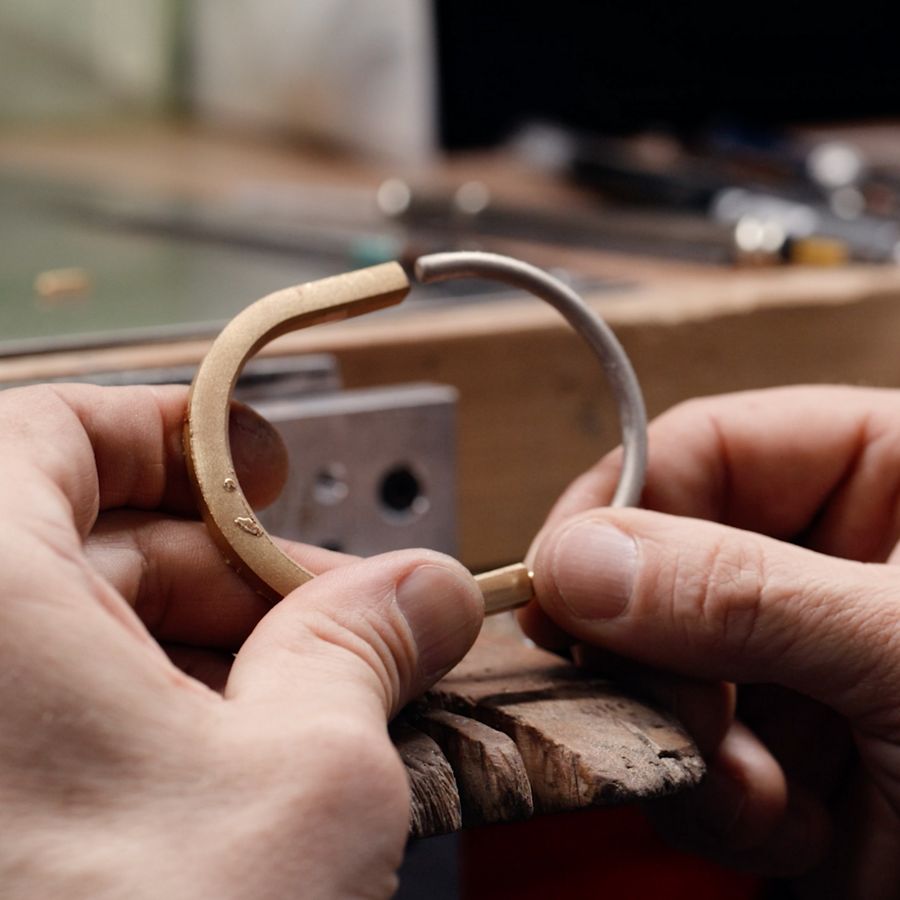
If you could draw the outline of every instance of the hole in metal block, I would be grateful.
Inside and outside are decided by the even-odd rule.
[[[424,514],[430,507],[428,499],[425,495],[420,480],[408,465],[401,465],[392,468],[385,473],[379,487],[379,499],[383,510],[389,518],[406,520]]]

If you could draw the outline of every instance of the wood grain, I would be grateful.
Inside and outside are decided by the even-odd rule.
[[[706,768],[694,744],[674,718],[625,693],[610,681],[586,676],[569,663],[516,639],[484,633],[462,663],[400,718],[401,754],[408,765],[413,792],[412,832],[421,836],[442,832],[454,827],[453,798],[459,796],[462,826],[514,820],[537,814],[655,798],[690,788],[700,781]],[[414,736],[424,731],[437,741],[427,746]],[[456,794],[447,787],[447,770],[452,770]],[[433,759],[439,744],[443,764]]]
[[[439,706],[472,716],[511,737],[520,751],[531,783],[536,810],[547,812],[654,797],[689,787],[701,778],[705,767],[695,746],[674,719],[628,695],[606,680],[589,678],[552,654],[508,640],[485,635],[456,669],[436,686],[429,696]]]
[[[435,740],[449,761],[456,778],[462,809],[462,820],[465,827],[500,822],[507,822],[530,817],[534,810],[530,782],[521,756],[513,740],[508,736],[478,721],[440,709],[428,709],[416,721],[417,726]]]
[[[452,769],[434,740],[405,721],[392,723],[391,736],[406,769],[410,786],[411,802],[410,837],[419,837],[452,832],[462,828],[462,817],[460,799]]]

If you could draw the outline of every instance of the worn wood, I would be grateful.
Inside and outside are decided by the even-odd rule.
[[[462,809],[462,820],[465,827],[500,822],[506,822],[530,817],[534,810],[530,783],[521,755],[510,737],[476,720],[438,709],[427,709],[416,720],[416,725],[436,741],[451,765],[457,782]]]
[[[533,813],[557,812],[654,798],[690,788],[702,778],[705,768],[696,746],[673,717],[628,694],[608,680],[588,676],[560,658],[524,644],[522,640],[489,632],[482,635],[464,660],[392,726],[403,739],[399,745],[413,785],[413,833],[422,836],[459,827],[447,810],[458,796],[463,826],[526,818]],[[417,736],[426,731],[437,743],[425,744]],[[448,786],[448,772],[455,783],[452,791]]]
[[[695,745],[673,718],[622,692],[608,680],[587,677],[556,656],[509,639],[484,635],[460,665],[429,693],[430,702],[474,718],[510,736],[518,748],[530,780],[536,810],[543,812],[575,809],[587,806],[644,799],[672,793],[696,784],[704,773],[704,764]]]
[[[457,831],[463,826],[460,799],[452,769],[434,740],[405,721],[392,723],[391,737],[406,768],[410,786],[411,800],[410,833],[411,837],[420,837]]]

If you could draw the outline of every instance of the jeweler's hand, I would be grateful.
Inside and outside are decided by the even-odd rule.
[[[673,706],[707,752],[710,774],[699,790],[656,807],[654,814],[674,839],[731,863],[775,874],[807,874],[794,885],[802,896],[878,899],[900,896],[900,570],[895,566],[900,522],[900,392],[834,388],[796,388],[699,400],[676,408],[651,426],[649,476],[642,510],[597,509],[612,496],[618,470],[616,453],[574,483],[557,505],[532,554],[539,601],[522,614],[527,632],[547,646],[571,645],[583,663],[608,667]],[[741,684],[736,720],[732,721],[724,681]]]
[[[389,554],[362,562],[307,548],[286,548],[308,566],[324,573],[271,609],[229,570],[194,514],[180,445],[185,389],[65,387],[0,392],[0,498],[6,512],[0,525],[0,877],[3,898],[187,898],[388,897],[392,891],[408,828],[408,789],[404,771],[386,733],[387,717],[459,660],[478,632],[482,602],[477,587],[462,566],[440,555],[420,551]],[[235,408],[230,438],[239,478],[253,503],[273,499],[285,476],[285,451],[269,427],[247,409]]]

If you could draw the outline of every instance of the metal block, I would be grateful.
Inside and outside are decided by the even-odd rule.
[[[291,475],[282,496],[259,517],[272,534],[364,556],[404,547],[423,546],[453,554],[456,550],[456,390],[431,383],[353,390],[289,399],[262,400],[251,404],[279,429],[290,451]]]
[[[456,390],[441,385],[419,384],[341,391],[340,373],[333,355],[313,354],[289,358],[259,358],[247,363],[233,396],[255,408],[279,429],[289,449],[291,475],[279,499],[259,517],[271,534],[361,555],[420,545],[452,554],[456,553]],[[58,379],[108,385],[189,383],[195,372],[193,365],[87,374]],[[24,384],[0,384],[0,389]]]

